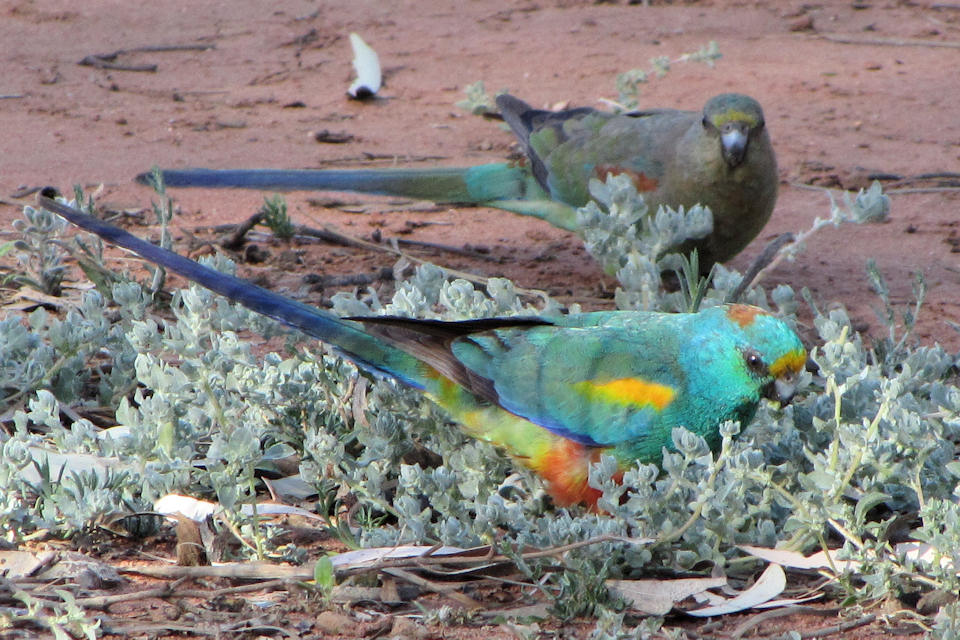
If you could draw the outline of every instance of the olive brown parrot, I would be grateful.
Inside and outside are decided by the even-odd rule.
[[[777,195],[778,177],[776,160],[759,102],[747,96],[730,92],[710,98],[701,112],[660,109],[615,114],[586,107],[555,112],[537,110],[507,93],[496,97],[501,114],[518,139],[526,157],[519,163],[494,163],[465,168],[322,170],[251,169],[167,169],[160,172],[168,187],[205,187],[246,188],[276,191],[301,190],[347,191],[407,197],[446,203],[466,203],[493,207],[540,218],[562,229],[578,232],[576,210],[589,202],[589,180],[611,174],[628,176],[654,213],[660,205],[689,207],[700,204],[711,208],[714,228],[706,237],[689,241],[677,250],[698,249],[701,267],[706,271],[715,262],[724,262],[739,253],[757,236],[771,216]],[[148,182],[151,173],[138,175],[140,182]]]

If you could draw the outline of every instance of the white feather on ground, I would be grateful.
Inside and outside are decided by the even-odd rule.
[[[356,99],[361,99],[371,97],[377,93],[381,87],[382,75],[378,54],[355,33],[350,33],[349,38],[354,53],[353,64],[357,77],[348,90],[347,94]]]

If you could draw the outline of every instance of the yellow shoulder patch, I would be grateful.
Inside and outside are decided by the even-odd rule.
[[[605,382],[581,381],[573,385],[575,391],[593,400],[624,405],[650,406],[658,410],[662,410],[671,403],[676,394],[675,388],[665,385],[651,382],[638,378],[622,378]]]

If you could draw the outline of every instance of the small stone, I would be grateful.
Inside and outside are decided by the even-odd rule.
[[[430,631],[425,626],[417,624],[416,622],[409,618],[397,616],[394,620],[389,636],[391,638],[399,638],[405,640],[424,640],[432,635]]]
[[[789,29],[792,32],[810,31],[814,29],[813,17],[809,15],[804,15],[790,22]]]
[[[318,631],[324,634],[333,635],[352,635],[351,631],[356,625],[352,618],[344,614],[333,611],[323,611],[315,618],[315,625]]]

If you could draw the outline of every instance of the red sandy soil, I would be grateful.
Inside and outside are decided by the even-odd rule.
[[[566,0],[499,0],[495,1],[371,0],[198,2],[187,0],[148,3],[90,0],[79,3],[21,0],[0,3],[0,119],[3,129],[0,158],[0,233],[8,234],[21,209],[9,203],[23,186],[104,185],[97,201],[110,209],[141,211],[154,195],[131,179],[149,167],[326,167],[464,165],[502,160],[512,149],[512,135],[455,107],[466,85],[481,79],[490,92],[505,88],[536,106],[599,105],[598,98],[616,98],[615,75],[659,56],[678,57],[715,40],[723,56],[715,66],[677,63],[667,77],[642,86],[640,106],[699,109],[710,95],[731,90],[750,94],[762,102],[781,168],[781,193],[772,220],[760,238],[731,263],[743,271],[768,240],[783,232],[804,230],[829,211],[828,197],[808,185],[859,188],[871,171],[908,177],[957,170],[960,153],[960,94],[955,78],[960,37],[960,4],[882,0],[798,2],[718,0],[634,5]],[[958,193],[943,181],[910,181],[890,185],[892,210],[889,222],[821,231],[797,261],[781,263],[765,282],[808,287],[821,304],[843,303],[863,329],[877,331],[876,298],[865,276],[865,262],[875,258],[902,310],[911,303],[914,272],[922,272],[930,289],[916,335],[921,342],[960,345],[950,322],[960,322]],[[493,210],[464,208],[352,214],[315,203],[331,194],[294,193],[287,197],[294,220],[317,228],[330,223],[349,234],[369,239],[372,234],[489,250],[487,259],[410,248],[410,253],[453,268],[487,276],[508,276],[520,286],[547,290],[565,302],[607,307],[615,282],[600,272],[576,237],[539,221]],[[304,274],[368,273],[395,262],[390,254],[318,243],[285,244],[260,234],[255,241],[271,254],[264,263],[243,265],[240,273],[319,304],[327,294],[303,286]],[[196,239],[215,241],[207,226],[245,220],[262,204],[264,193],[177,189],[177,249],[196,253]],[[348,32],[357,31],[379,54],[387,80],[378,99],[360,104],[345,97],[352,73]],[[126,65],[156,64],[156,72],[113,70],[77,65],[85,56],[158,45],[213,45],[208,51],[124,52],[114,62]],[[313,134],[323,130],[353,136],[344,144],[318,143]],[[345,194],[348,203],[390,202]]]

